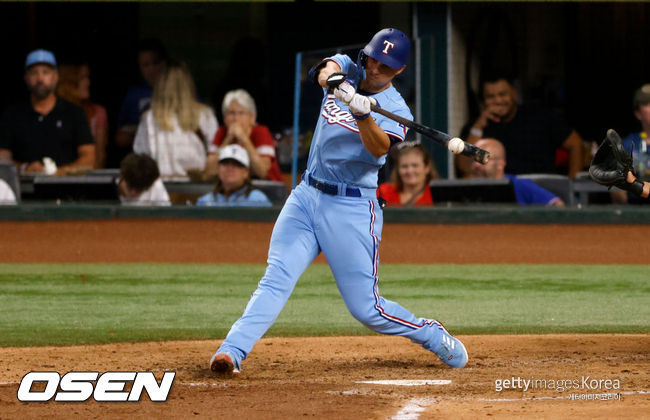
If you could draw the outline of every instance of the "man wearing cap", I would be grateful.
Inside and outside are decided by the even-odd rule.
[[[272,206],[271,202],[263,192],[253,188],[250,173],[250,158],[245,148],[237,144],[232,144],[220,148],[219,163],[217,170],[218,177],[216,183],[214,192],[206,194],[197,200],[197,206]]]
[[[26,58],[24,80],[29,92],[29,99],[8,108],[3,114],[0,120],[0,159],[11,160],[17,164],[21,174],[41,173],[45,171],[44,157],[52,159],[57,167],[56,175],[60,175],[92,168],[94,163],[95,147],[92,135],[86,118],[82,108],[56,96],[55,91],[58,80],[57,63],[53,52],[40,49],[31,52]]]
[[[450,335],[440,322],[429,318],[419,318],[397,303],[383,298],[379,293],[378,254],[384,215],[377,199],[378,170],[384,165],[391,144],[403,141],[406,135],[406,128],[378,113],[372,112],[371,104],[378,105],[391,112],[412,120],[412,115],[404,100],[392,83],[393,79],[405,70],[411,43],[405,34],[393,27],[379,30],[359,53],[356,62],[347,55],[337,54],[326,58],[310,70],[310,78],[323,89],[323,97],[302,182],[292,191],[276,221],[271,238],[266,270],[241,317],[233,326],[210,362],[211,371],[228,375],[239,372],[243,361],[280,313],[301,275],[322,251],[334,276],[339,293],[351,314],[364,326],[379,333],[402,336],[430,351],[451,367],[463,367],[469,359],[461,341]],[[328,89],[336,82],[342,82],[343,76],[348,79],[332,90]],[[330,316],[324,307],[321,317]]]

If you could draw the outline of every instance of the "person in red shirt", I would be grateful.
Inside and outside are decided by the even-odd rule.
[[[381,184],[378,189],[378,196],[385,200],[387,206],[422,206],[433,205],[433,200],[429,186],[431,180],[439,177],[431,157],[424,147],[418,142],[405,142],[397,145],[397,151],[394,161],[391,177],[391,182]]]
[[[256,123],[257,112],[255,102],[249,93],[241,88],[227,92],[223,99],[222,108],[224,119],[224,125],[220,126],[213,140],[209,153],[207,166],[209,173],[216,173],[216,168],[218,164],[218,149],[231,144],[238,144],[245,148],[249,155],[251,174],[254,178],[283,181],[283,177],[276,158],[275,147],[275,141],[267,127]]]

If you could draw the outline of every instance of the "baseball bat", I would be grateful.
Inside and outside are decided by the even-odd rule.
[[[455,139],[456,147],[462,142],[462,150],[458,153],[451,148],[449,142],[454,139],[450,135],[410,120],[385,110],[376,105],[371,105],[371,110],[382,115],[432,139],[454,153],[463,155],[469,157],[478,162],[484,164],[488,162],[490,156],[489,152],[464,141],[458,138]]]
[[[490,155],[487,151],[464,141],[458,138],[453,138],[448,134],[415,122],[385,110],[378,106],[371,104],[371,111],[378,113],[432,139],[446,148],[455,154],[460,154],[469,157],[478,162],[484,164],[488,162]],[[345,81],[347,74],[342,72],[338,72],[330,75],[327,81],[328,88],[331,91]]]

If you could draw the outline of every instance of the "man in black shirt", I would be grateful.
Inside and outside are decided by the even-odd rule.
[[[460,137],[473,144],[482,138],[496,138],[502,142],[508,154],[508,164],[506,171],[512,174],[537,173],[556,173],[557,169],[555,164],[556,150],[562,148],[569,152],[568,174],[572,179],[583,169],[584,143],[580,135],[568,125],[564,118],[549,110],[540,107],[517,104],[517,91],[506,76],[493,75],[484,79],[482,86],[482,96],[484,104],[484,110],[478,118],[464,127]],[[471,164],[468,160],[457,159],[461,172],[468,173]]]
[[[56,96],[54,92],[58,81],[57,64],[53,54],[45,50],[36,50],[28,54],[25,65],[25,82],[30,93],[29,100],[10,107],[4,112],[0,120],[0,160],[11,160],[18,166],[21,174],[30,173],[43,173],[45,169],[43,159],[47,157],[51,158],[57,165],[57,176],[93,168],[95,149],[93,138],[84,112],[82,108]]]

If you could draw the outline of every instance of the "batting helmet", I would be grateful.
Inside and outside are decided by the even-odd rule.
[[[401,69],[407,62],[410,50],[410,42],[407,36],[402,32],[393,28],[385,28],[376,33],[368,44],[360,51],[361,60],[365,65],[365,59],[364,55],[372,58],[394,69]]]

